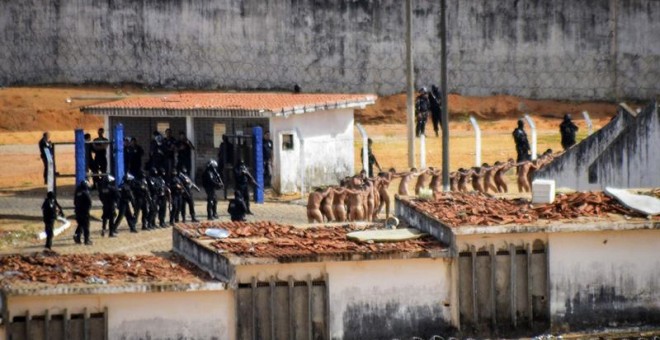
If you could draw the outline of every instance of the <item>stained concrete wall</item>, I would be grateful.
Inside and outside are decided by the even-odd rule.
[[[660,186],[660,152],[657,147],[660,142],[660,120],[657,104],[653,101],[641,113],[634,116],[623,107],[619,107],[619,113],[613,120],[600,130],[573,147],[534,174],[534,179],[551,179],[555,180],[557,187],[566,187],[578,190],[602,190],[608,186],[623,188],[652,188]]]
[[[408,338],[415,335],[424,338],[453,332],[454,322],[452,314],[456,304],[453,295],[457,288],[451,278],[451,259],[395,259],[387,260],[310,263],[292,263],[277,265],[253,265],[237,267],[238,283],[248,283],[254,276],[260,281],[267,281],[271,276],[282,281],[287,281],[290,275],[295,280],[306,280],[309,274],[313,280],[323,279],[326,274],[328,278],[330,331],[332,339],[363,339]]]
[[[270,122],[270,129],[273,140],[273,187],[281,193],[299,192],[304,181],[305,191],[314,186],[337,184],[339,180],[354,173],[354,141],[353,128],[354,124],[353,109],[350,109],[342,109],[310,112],[298,115],[291,115],[287,117],[273,117]],[[289,150],[283,148],[283,134],[290,134],[294,136],[294,148]]]
[[[11,316],[24,315],[29,310],[32,316],[41,315],[48,309],[51,315],[62,314],[65,308],[71,313],[81,313],[85,307],[89,313],[103,312],[105,307],[108,307],[108,339],[113,340],[152,339],[168,339],[172,338],[191,339],[235,339],[235,315],[234,296],[232,291],[200,291],[198,292],[178,292],[123,294],[52,296],[31,296],[9,297],[8,304]],[[186,306],[191,308],[181,308]]]
[[[635,117],[625,109],[620,107],[617,115],[606,125],[596,132],[572,147],[548,164],[543,167],[534,174],[534,179],[550,179],[554,180],[557,188],[570,188],[576,190],[584,191],[589,190],[602,189],[600,183],[590,183],[589,178],[589,168],[597,158],[605,152],[610,144],[625,130],[627,126],[634,124]]]
[[[0,85],[67,83],[71,84],[132,82],[154,86],[185,88],[288,89],[298,82],[306,91],[395,93],[405,89],[404,26],[404,2],[397,0],[270,1],[258,0],[216,1],[169,0],[165,1],[3,0],[0,4]],[[645,99],[660,92],[660,45],[658,41],[660,2],[653,0],[536,0],[514,1],[448,0],[449,89],[467,95],[488,95],[500,93],[547,98],[611,99],[624,97]],[[438,1],[416,1],[414,11],[415,72],[418,86],[438,83],[440,66],[440,10]]]
[[[628,231],[570,233],[549,234],[550,250],[550,265],[551,307],[553,331],[575,331],[608,327],[650,326],[656,328],[660,326],[660,230],[636,230]]]

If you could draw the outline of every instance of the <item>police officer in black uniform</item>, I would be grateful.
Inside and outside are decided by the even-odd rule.
[[[416,136],[425,135],[425,127],[428,117],[430,110],[430,102],[426,88],[422,87],[419,91],[419,94],[416,100],[415,108],[416,118]]]
[[[163,142],[165,157],[165,161],[166,169],[170,174],[175,167],[175,156],[177,140],[172,134],[172,130],[168,128],[165,132],[165,136]]]
[[[191,141],[187,137],[184,132],[179,132],[179,139],[177,142],[177,169],[180,173],[184,168],[188,170],[191,166],[192,152],[195,148]]]
[[[561,142],[562,146],[565,150],[576,144],[576,132],[578,131],[578,127],[573,123],[571,119],[571,115],[567,113],[564,117],[563,121],[560,125]]]
[[[57,201],[53,192],[49,191],[41,207],[44,224],[45,225],[46,241],[45,248],[50,249],[52,248],[52,244],[54,223],[58,215],[63,216],[62,208]]]
[[[223,188],[223,183],[217,169],[218,163],[214,160],[209,160],[208,162],[202,178],[202,184],[205,190],[207,198],[207,220],[213,220],[218,218],[217,209],[217,201],[216,190]]]
[[[129,173],[124,176],[124,180],[119,189],[120,198],[118,208],[118,214],[114,222],[110,231],[110,237],[116,237],[118,227],[125,215],[131,233],[137,233],[136,224],[136,219],[132,213],[131,208],[135,211],[136,207],[134,195],[131,187],[131,183],[135,178]]]
[[[431,93],[429,98],[430,102],[430,108],[433,127],[436,137],[440,136],[439,135],[439,130],[442,126],[441,117],[441,102],[442,104],[441,94],[438,87],[436,85],[432,85],[431,89]]]
[[[88,185],[86,181],[82,180],[76,189],[74,200],[74,207],[77,225],[73,238],[75,243],[80,244],[81,242],[81,234],[84,238],[84,243],[87,245],[91,245],[89,228],[90,220],[90,211],[92,203]]]
[[[178,223],[180,214],[181,214],[182,198],[184,190],[184,185],[181,180],[176,169],[173,169],[172,174],[170,177],[169,186],[171,197],[170,224]]]
[[[152,139],[150,143],[149,154],[150,157],[148,166],[151,168],[158,168],[158,169],[166,167],[165,160],[165,148],[164,139],[162,135],[157,131],[153,131]]]
[[[137,143],[137,139],[133,136],[125,150],[126,161],[128,170],[131,174],[138,175],[138,176],[143,172],[141,171],[142,165],[142,158],[144,154],[144,149]]]
[[[102,204],[102,225],[101,236],[105,236],[106,228],[112,230],[112,226],[114,221],[118,202],[119,200],[119,193],[115,183],[115,179],[111,175],[106,177],[102,177],[99,183],[99,198]]]
[[[145,173],[138,179],[131,181],[133,193],[135,198],[136,207],[134,219],[137,221],[141,216],[142,230],[147,230],[152,229],[149,218],[150,216],[150,210],[152,203],[148,182]]]
[[[156,217],[158,217],[158,227],[165,228],[165,217],[167,205],[167,186],[165,180],[160,176],[158,171],[156,168],[152,168],[148,180],[151,198],[151,204],[149,221],[152,227],[156,228]]]
[[[186,205],[188,205],[190,212],[192,222],[200,222],[196,218],[194,203],[193,189],[200,193],[200,190],[192,181],[187,174],[187,169],[183,168],[181,172],[179,172],[178,176],[184,188],[183,193],[182,191],[181,210],[182,222],[186,222]]]
[[[252,214],[250,207],[249,184],[253,184],[254,186],[258,186],[257,182],[250,173],[247,168],[247,167],[242,159],[234,169],[234,176],[236,184],[235,191],[240,191],[241,197],[244,201],[246,206],[247,214]]]
[[[50,140],[50,136],[49,132],[44,132],[42,138],[38,143],[40,151],[40,155],[43,163],[44,168],[43,173],[44,184],[47,184],[48,164],[46,154],[47,150],[50,154],[51,158],[53,157],[53,153],[54,149],[52,142]]]
[[[271,187],[272,171],[272,163],[273,143],[270,137],[270,132],[265,132],[263,139],[263,151],[264,173],[264,187]]]
[[[531,159],[529,142],[528,141],[527,136],[524,130],[524,123],[522,119],[518,119],[518,127],[514,130],[512,134],[515,142],[517,154],[517,162],[527,161]]]

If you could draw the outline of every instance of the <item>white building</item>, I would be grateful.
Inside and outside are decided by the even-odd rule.
[[[362,108],[375,102],[376,96],[360,94],[227,93],[179,93],[166,95],[133,97],[85,107],[80,110],[85,113],[104,116],[106,131],[121,123],[127,136],[136,137],[147,153],[153,130],[163,132],[170,127],[175,137],[183,131],[196,147],[193,157],[192,174],[199,174],[207,160],[216,157],[223,134],[229,135],[236,148],[235,153],[252,166],[251,139],[239,136],[251,136],[253,127],[261,126],[265,132],[269,131],[274,144],[272,185],[275,190],[281,193],[297,192],[303,187],[332,184],[336,184],[338,180],[354,173],[354,146],[353,129],[355,108]]]

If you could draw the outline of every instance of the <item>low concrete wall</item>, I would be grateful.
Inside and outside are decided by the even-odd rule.
[[[236,284],[235,277],[235,268],[226,257],[218,255],[217,253],[199,244],[193,240],[185,236],[181,231],[174,227],[172,233],[172,248],[174,252],[180,255],[197,266],[201,269],[206,271],[214,278],[228,283],[230,287],[234,288]]]
[[[399,218],[404,221],[410,226],[431,235],[449,248],[450,252],[449,256],[455,256],[456,252],[455,236],[450,227],[431,216],[414,208],[409,202],[407,198],[402,198],[397,195],[395,198],[395,215]]]

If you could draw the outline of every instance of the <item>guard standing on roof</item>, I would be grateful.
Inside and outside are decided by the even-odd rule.
[[[524,123],[522,119],[519,119],[517,124],[518,124],[517,128],[512,133],[516,147],[517,157],[517,162],[520,162],[524,161],[531,160],[530,148],[527,136],[524,130]]]
[[[202,177],[202,184],[205,190],[207,197],[207,220],[213,220],[218,218],[217,209],[217,202],[216,189],[220,189],[223,187],[223,183],[217,169],[218,163],[214,160],[209,160],[206,167]]]
[[[576,132],[578,131],[578,127],[573,123],[571,119],[571,114],[565,114],[563,122],[560,125],[561,142],[562,146],[565,150],[576,144]]]
[[[89,227],[90,221],[90,211],[92,203],[87,182],[82,180],[76,189],[74,200],[74,204],[77,226],[73,238],[75,243],[80,244],[81,242],[81,234],[84,238],[84,243],[87,245],[91,245]]]
[[[416,120],[416,136],[425,135],[425,127],[428,117],[430,110],[430,103],[427,90],[424,86],[419,90],[419,94],[416,100],[415,106]]]
[[[63,216],[62,208],[57,201],[53,192],[49,191],[41,207],[44,224],[45,225],[46,241],[45,248],[50,249],[52,248],[52,244],[54,223],[58,215]]]

